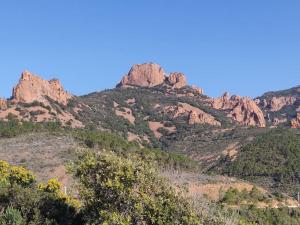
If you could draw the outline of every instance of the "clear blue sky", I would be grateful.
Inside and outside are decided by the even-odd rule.
[[[181,71],[186,74],[190,83],[204,88],[205,92],[212,96],[219,96],[225,91],[255,97],[266,91],[289,88],[300,84],[300,0],[254,0],[248,1],[234,0],[129,0],[53,0],[49,1],[35,0],[10,0],[0,2],[0,96],[9,98],[13,86],[19,78],[21,71],[27,69],[48,79],[55,77],[59,78],[67,90],[75,94],[80,95],[113,87],[130,68],[134,64],[151,61],[161,64],[167,72]]]

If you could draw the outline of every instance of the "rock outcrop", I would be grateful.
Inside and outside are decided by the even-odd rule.
[[[124,88],[137,86],[140,87],[146,87],[150,88],[159,85],[165,85],[174,89],[179,89],[183,87],[188,86],[186,77],[183,73],[179,72],[172,72],[168,75],[165,74],[164,69],[160,65],[152,63],[145,63],[143,64],[138,64],[133,66],[130,70],[127,75],[125,75],[117,86],[118,87],[122,87]],[[203,94],[203,89],[194,87],[191,88],[198,94]]]
[[[195,86],[191,86],[193,90],[194,90],[197,95],[201,95],[205,93],[204,92],[203,88],[200,88]]]
[[[215,126],[221,126],[221,123],[218,121],[211,115],[198,108],[186,103],[183,103],[179,102],[177,106],[169,106],[164,109],[164,112],[171,115],[173,119],[183,116],[188,118],[188,124],[192,125],[195,124],[207,124]]]
[[[266,101],[265,100],[264,105],[270,109],[270,111],[275,112],[281,110],[284,106],[293,105],[297,100],[297,98],[293,96],[283,96],[279,97],[273,97],[268,101],[270,102]]]
[[[228,112],[228,116],[240,124],[250,126],[266,127],[266,123],[263,112],[261,110],[258,106],[255,101],[250,98],[246,97],[242,97],[235,95],[231,96],[227,93],[224,94],[224,95],[219,98],[214,99],[211,104],[213,108],[218,109],[224,110]]]
[[[283,108],[283,107],[288,105],[292,105],[296,102],[297,98],[292,96],[283,96],[281,97],[273,97],[270,102],[269,104],[270,108],[271,111],[274,112],[278,111]]]
[[[13,99],[15,102],[30,103],[36,101],[45,103],[47,101],[47,97],[63,105],[67,104],[68,100],[72,98],[72,95],[65,91],[62,86],[59,80],[55,79],[48,81],[43,79],[38,76],[34,75],[27,71],[22,73],[22,74],[18,84],[13,90]]]
[[[178,88],[178,89],[183,87],[188,85],[187,84],[187,83],[185,75],[182,73],[176,72],[172,72],[167,78],[168,83],[174,88]]]
[[[135,65],[131,68],[127,76],[126,74],[121,81],[117,86],[118,87],[130,86],[153,87],[161,84],[165,82],[165,77],[163,68],[157,64],[149,63],[144,63],[146,64],[141,64]]]
[[[191,125],[196,124],[209,124],[215,126],[221,126],[221,123],[218,121],[212,116],[208,114],[201,110],[202,111],[198,111],[192,110],[189,115],[189,119],[188,123]]]
[[[7,101],[5,99],[1,99],[0,97],[0,110],[6,110],[7,108]]]
[[[240,97],[238,96],[232,96],[232,99],[231,98],[230,100],[230,96],[228,92],[226,92],[219,98],[217,98],[212,101],[212,107],[215,109],[220,109],[224,110],[233,109],[236,103],[233,99],[238,98]]]
[[[291,122],[291,127],[294,128],[300,128],[300,112],[298,112],[296,116],[296,118],[292,119]]]

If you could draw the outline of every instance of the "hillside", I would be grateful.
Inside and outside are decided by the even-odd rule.
[[[92,93],[82,96],[75,96],[65,90],[57,78],[48,81],[27,71],[23,72],[19,82],[14,88],[11,99],[0,99],[0,160],[4,160],[12,164],[30,169],[37,176],[32,187],[34,193],[38,182],[46,183],[51,178],[56,178],[72,197],[79,197],[78,181],[87,190],[93,192],[97,198],[97,186],[93,186],[92,181],[98,177],[98,167],[92,167],[89,171],[85,166],[100,165],[103,171],[124,174],[118,170],[123,166],[128,171],[141,169],[145,175],[135,177],[134,183],[144,191],[146,185],[159,192],[148,179],[152,179],[172,191],[160,194],[171,196],[171,201],[180,202],[192,211],[187,212],[184,208],[177,209],[193,221],[187,224],[196,224],[200,221],[204,224],[228,224],[231,219],[232,224],[284,224],[285,220],[293,225],[299,222],[298,204],[296,200],[300,187],[299,170],[300,172],[299,113],[299,87],[277,92],[269,92],[255,99],[226,93],[217,99],[206,96],[203,89],[188,84],[186,76],[180,72],[165,73],[164,69],[157,64],[147,63],[133,66],[117,85],[116,88]],[[110,208],[102,208],[98,205],[89,206],[91,199],[82,192],[81,200],[90,219],[99,222],[94,216],[100,208],[111,213],[100,216],[114,215]],[[118,191],[123,185],[122,180],[131,179],[130,171],[119,182],[115,180],[105,184],[98,183],[103,189],[116,188],[117,198],[128,198]],[[134,190],[129,201],[141,202],[150,207],[141,196],[136,198]],[[76,168],[87,176],[71,173],[74,165],[82,165]],[[127,220],[122,213],[111,219]],[[155,177],[167,178],[167,183],[162,182]],[[115,179],[106,174],[101,179]],[[159,199],[151,199],[160,207]],[[272,214],[279,217],[272,222]],[[182,192],[184,196],[176,196],[177,192]],[[130,214],[131,218],[142,219]],[[84,165],[79,159],[86,160]],[[105,163],[99,155],[105,158]]]
[[[202,174],[194,161],[182,155],[170,153],[155,149],[140,148],[137,144],[129,142],[118,136],[104,132],[83,130],[77,130],[61,127],[56,124],[46,123],[30,123],[2,122],[0,128],[0,155],[2,160],[8,161],[14,165],[23,166],[32,170],[37,176],[37,181],[47,183],[50,178],[55,178],[62,183],[61,187],[67,187],[67,193],[71,195],[77,192],[77,185],[70,174],[66,172],[66,166],[75,163],[83,163],[81,154],[82,150],[86,151],[88,163],[90,163],[91,155],[95,151],[105,155],[109,150],[120,156],[118,163],[133,157],[135,163],[140,161],[153,162],[158,166],[160,172],[159,176],[165,177],[178,190],[187,190],[185,196],[191,199],[196,208],[199,215],[204,224],[225,224],[230,221],[234,224],[243,224],[247,221],[261,221],[256,224],[272,224],[271,221],[289,220],[292,224],[296,224],[299,219],[297,209],[286,211],[285,207],[294,207],[298,204],[290,198],[273,194],[260,187],[256,191],[256,185],[234,178]],[[62,217],[66,219],[61,223],[66,224],[73,216],[68,218],[45,214],[41,210],[42,221],[52,216],[60,225]],[[16,208],[26,204],[17,199],[26,197],[22,195],[22,189],[18,189],[17,198],[12,205]],[[25,186],[28,196],[27,202],[37,201],[38,196],[30,197],[35,193]],[[5,190],[0,188],[0,194],[7,196]],[[275,214],[281,215],[278,220],[271,217]],[[241,207],[238,215],[233,208]],[[0,174],[4,168],[0,166]],[[252,208],[253,204],[260,208]],[[268,216],[262,217],[265,212]],[[104,168],[115,168],[110,166]]]
[[[292,131],[278,128],[270,131],[258,137],[250,143],[242,147],[239,153],[234,160],[233,160],[228,157],[224,157],[220,160],[218,165],[213,169],[220,172],[220,173],[238,177],[257,183],[269,189],[274,191],[287,193],[296,198],[297,194],[300,190],[300,178],[299,174],[300,168],[300,135],[299,130]]]

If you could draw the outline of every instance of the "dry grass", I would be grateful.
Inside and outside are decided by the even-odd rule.
[[[78,145],[72,137],[63,135],[53,135],[45,133],[41,133],[39,134],[36,133],[32,134],[28,134],[13,138],[0,138],[0,159],[5,160],[12,164],[23,166],[31,170],[36,174],[38,181],[45,181],[51,178],[56,178],[66,186],[69,186],[71,182],[71,178],[67,175],[65,165],[75,156],[74,151]]]

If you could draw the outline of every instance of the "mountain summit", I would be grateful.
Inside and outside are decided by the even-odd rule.
[[[128,87],[132,86],[145,87],[149,87],[147,88],[154,87],[160,85],[168,85],[174,88],[181,88],[187,86],[187,80],[184,74],[180,72],[171,72],[170,74],[166,74],[164,70],[160,65],[152,63],[145,63],[143,64],[137,64],[133,66],[127,74],[123,78],[117,86],[118,87]]]
[[[72,95],[65,91],[62,86],[58,79],[53,79],[49,81],[42,79],[42,78],[27,71],[24,71],[21,76],[19,82],[13,90],[13,99],[17,102],[30,103],[36,101],[45,103],[47,101],[47,97],[61,104],[66,105],[68,100],[72,98]]]

